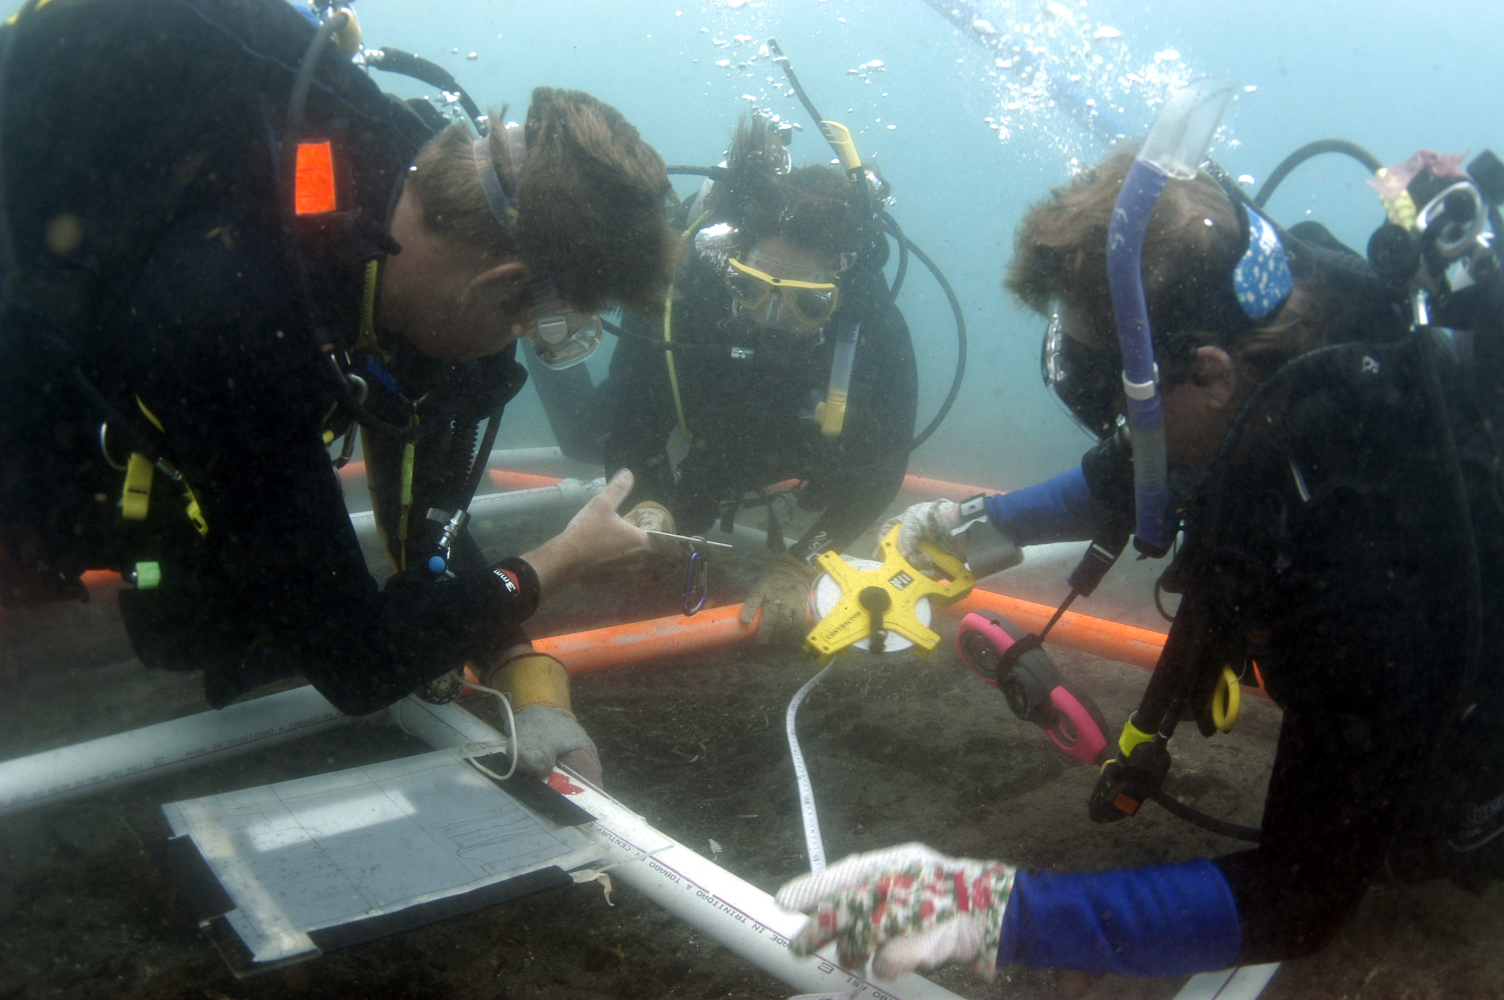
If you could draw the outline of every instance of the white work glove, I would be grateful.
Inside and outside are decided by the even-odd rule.
[[[1014,881],[1015,868],[1001,862],[950,858],[916,842],[848,857],[823,871],[800,876],[785,884],[776,895],[778,906],[811,914],[812,919],[790,944],[796,954],[809,955],[831,940],[837,941],[839,962],[851,968],[862,968],[870,959],[876,976],[891,980],[919,969],[931,969],[954,962],[968,962],[975,973],[990,981],[995,973],[1002,921]]]
[[[561,662],[549,655],[535,652],[526,646],[518,646],[509,651],[500,663],[488,672],[487,685],[506,694],[512,706],[517,744],[517,771],[530,776],[546,777],[559,762],[597,786],[601,785],[602,771],[597,748],[572,714],[567,670]]]
[[[884,523],[878,534],[879,543],[886,537],[895,524],[900,525],[898,540],[899,551],[913,566],[930,575],[939,572],[930,558],[920,550],[920,542],[927,540],[952,553],[964,562],[966,557],[965,537],[951,534],[961,523],[960,504],[944,499],[912,505],[899,516]],[[875,558],[882,559],[880,548],[875,554]]]
[[[518,749],[517,771],[531,776],[544,777],[552,771],[557,763],[568,767],[596,786],[602,784],[602,769],[597,748],[571,713],[555,706],[539,705],[517,711],[514,716]]]

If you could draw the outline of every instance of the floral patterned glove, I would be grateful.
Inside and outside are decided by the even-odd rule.
[[[969,962],[973,971],[990,981],[995,973],[1003,916],[1013,885],[1015,868],[1000,862],[950,858],[916,842],[873,852],[851,855],[822,872],[803,875],[783,885],[775,899],[780,907],[812,914],[812,919],[790,944],[796,954],[809,955],[831,940],[837,941],[839,962],[858,969],[871,960],[875,975],[890,980],[918,969],[932,969],[955,961]]]
[[[920,541],[927,540],[965,560],[966,554],[965,538],[953,536],[951,532],[961,524],[960,505],[944,499],[911,505],[899,516],[884,523],[877,534],[880,543],[896,523],[901,526],[897,544],[900,553],[914,566],[924,572],[933,574],[938,572],[931,559],[920,550]],[[882,559],[880,550],[875,553],[875,558]]]

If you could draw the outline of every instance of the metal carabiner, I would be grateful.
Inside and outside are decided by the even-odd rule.
[[[709,561],[708,554],[692,541],[688,564],[683,609],[684,616],[692,616],[703,608],[708,599],[708,569]]]

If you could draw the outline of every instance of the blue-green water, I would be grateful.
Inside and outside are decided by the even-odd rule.
[[[568,0],[530,5],[472,0],[433,3],[363,0],[357,6],[369,44],[403,47],[444,64],[481,103],[524,109],[532,86],[584,88],[621,109],[670,163],[718,163],[738,114],[755,104],[805,126],[791,148],[797,162],[825,162],[831,155],[760,45],[776,36],[821,113],[849,125],[864,156],[874,157],[897,195],[893,215],[951,278],[963,304],[972,348],[965,387],[947,424],[913,457],[910,472],[1011,488],[1067,468],[1087,442],[1046,394],[1037,375],[1041,320],[1017,308],[998,285],[1024,208],[1108,149],[1069,114],[1019,82],[1016,67],[1006,68],[922,0],[755,0],[706,4],[672,0]],[[1401,4],[1395,0],[1339,0],[1328,3],[1089,0],[1047,3],[994,1],[975,5],[996,30],[1032,50],[1140,133],[1168,87],[1199,75],[1216,75],[1240,87],[1212,153],[1234,174],[1261,180],[1294,148],[1321,137],[1349,138],[1394,164],[1423,146],[1451,152],[1504,146],[1498,106],[1504,91],[1504,3]],[[1360,251],[1382,216],[1360,166],[1342,157],[1312,160],[1285,183],[1269,207],[1284,224],[1317,217]],[[953,369],[955,344],[948,307],[932,281],[916,268],[900,299],[921,357],[921,423],[944,398]],[[546,444],[552,441],[534,397],[529,393],[509,413],[502,445]],[[405,94],[423,93],[423,86],[392,77],[386,85]],[[604,351],[590,365],[599,378],[610,356]]]

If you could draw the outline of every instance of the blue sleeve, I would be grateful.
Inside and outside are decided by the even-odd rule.
[[[1018,872],[1004,918],[997,966],[1016,964],[1135,976],[1178,976],[1228,968],[1236,963],[1242,948],[1241,924],[1232,893],[1216,865],[1206,858],[1189,862],[1130,870],[1063,874]]]
[[[1107,521],[1107,512],[1092,496],[1080,466],[1032,486],[1008,493],[990,496],[986,502],[992,523],[1020,546],[1057,542],[1090,540]]]

